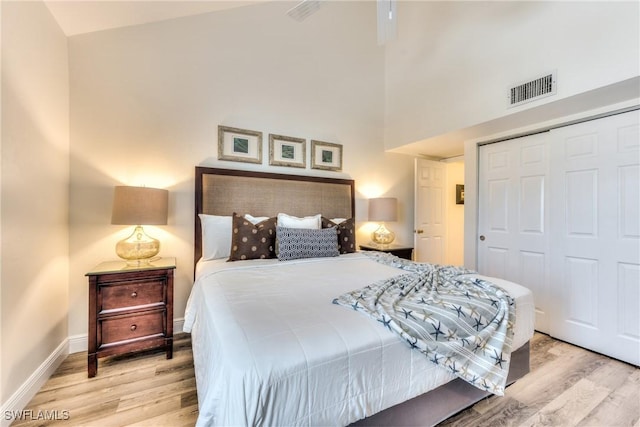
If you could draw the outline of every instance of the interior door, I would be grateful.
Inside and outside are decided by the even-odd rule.
[[[446,171],[445,165],[439,162],[422,159],[416,159],[415,168],[415,209],[414,248],[414,260],[421,262],[428,262],[438,264],[444,264],[446,252],[446,236],[445,193]]]
[[[548,133],[506,141],[480,147],[479,187],[478,266],[479,272],[488,276],[501,278],[522,284],[533,291],[536,309],[536,330],[548,333],[550,320],[548,307],[549,265],[548,243],[549,213],[548,169],[549,161]]]
[[[636,111],[558,129],[552,132],[552,155],[555,162],[552,178],[554,185],[551,202],[558,211],[553,215],[551,244],[555,252],[552,268],[556,293],[554,299],[557,318],[552,331],[554,336],[637,365],[640,361],[640,160],[639,113]]]

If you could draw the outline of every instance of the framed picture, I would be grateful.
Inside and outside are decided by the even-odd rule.
[[[464,185],[462,184],[457,184],[456,187],[456,204],[464,204]]]
[[[218,126],[218,160],[224,160],[254,163],[262,163],[262,132],[241,129],[223,126]]]
[[[342,170],[342,145],[340,144],[331,143],[312,140],[311,143],[311,168],[316,169],[338,171]]]
[[[269,165],[284,166],[304,168],[306,167],[306,140],[302,138],[297,138],[279,135],[269,134]]]

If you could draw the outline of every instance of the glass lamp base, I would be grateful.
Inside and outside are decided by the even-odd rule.
[[[127,264],[136,266],[148,264],[151,258],[155,257],[159,253],[160,247],[160,241],[151,237],[146,234],[141,226],[136,226],[132,234],[127,238],[120,241],[116,244],[116,254],[127,262]]]
[[[386,228],[384,224],[381,224],[378,229],[375,230],[372,234],[372,241],[382,247],[388,246],[389,244],[393,242],[395,238],[395,234],[391,231]]]

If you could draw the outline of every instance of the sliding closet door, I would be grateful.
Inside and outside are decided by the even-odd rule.
[[[561,339],[634,364],[640,363],[640,112],[635,111],[556,129],[549,132],[480,147],[479,166],[479,224],[478,265],[480,273],[507,279],[521,284],[532,290],[536,307],[536,329]]]
[[[556,319],[551,330],[554,336],[637,365],[640,361],[640,208],[639,141],[638,112],[632,112],[558,129],[551,132],[551,147],[554,163],[552,177],[551,204],[557,212],[552,217],[551,247],[554,251],[552,270]]]
[[[548,272],[549,266],[548,247],[548,164],[548,134],[544,133],[480,147],[479,187],[479,216],[478,269],[480,273],[490,276],[503,278],[524,285],[533,291],[536,308],[536,329],[543,332],[548,332]]]

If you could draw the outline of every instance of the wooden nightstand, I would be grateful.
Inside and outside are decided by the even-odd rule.
[[[409,247],[392,245],[382,248],[377,246],[374,244],[372,245],[359,245],[360,250],[378,251],[383,252],[389,253],[403,259],[412,260],[413,247]]]
[[[167,359],[172,359],[173,341],[173,281],[175,265],[175,258],[162,258],[143,266],[127,266],[123,261],[103,262],[86,274],[89,281],[88,367],[88,377],[93,377],[97,374],[98,358],[158,348],[165,350]]]

